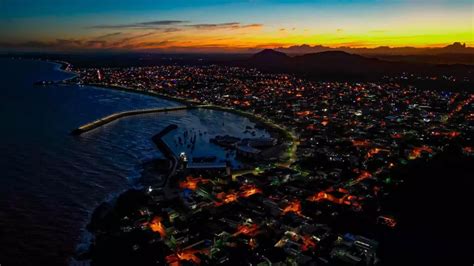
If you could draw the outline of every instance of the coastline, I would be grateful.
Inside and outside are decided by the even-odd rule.
[[[150,96],[181,103],[189,107],[208,109],[232,113],[248,118],[250,121],[262,124],[266,127],[277,132],[289,142],[296,143],[298,140],[297,136],[289,130],[265,118],[256,115],[252,113],[228,107],[209,104],[204,104],[198,101],[164,94],[148,90],[141,90],[123,86],[110,84],[92,83],[85,83],[80,85],[129,92]],[[57,60],[44,60],[40,59],[38,60],[60,65],[60,70],[74,75],[73,77],[62,80],[63,83],[67,82],[79,76],[80,75],[67,69],[73,65],[68,62]]]
[[[100,229],[110,226],[104,217],[112,215],[123,208],[121,202],[125,201],[135,205],[139,201],[137,198],[146,197],[145,186],[160,191],[165,195],[167,193],[165,189],[169,184],[170,180],[175,174],[178,160],[168,145],[162,138],[178,127],[174,124],[170,124],[151,138],[158,150],[164,155],[165,159],[153,159],[142,164],[143,169],[138,180],[138,186],[131,187],[117,194],[110,199],[104,201],[94,208],[89,217],[89,221],[85,227],[85,235],[81,238],[85,240],[77,244],[75,254],[70,258],[70,262],[80,265],[84,262],[89,263],[93,256],[92,251],[97,234],[100,234]],[[162,167],[166,165],[169,167]]]
[[[140,90],[127,87],[109,84],[87,83],[81,85],[128,92],[141,94],[167,100],[173,101],[184,104],[189,109],[198,109],[200,108],[232,113],[241,116],[248,118],[252,122],[263,125],[269,132],[272,136],[276,132],[281,137],[290,144],[289,157],[289,162],[283,162],[283,165],[287,166],[295,161],[296,146],[298,141],[297,137],[294,133],[270,120],[252,113],[228,107],[209,104],[203,104],[199,102],[185,98],[177,97],[146,90]]]

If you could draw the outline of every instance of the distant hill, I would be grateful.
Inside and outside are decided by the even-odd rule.
[[[431,55],[452,53],[455,54],[469,54],[474,55],[474,47],[468,47],[464,43],[456,42],[452,44],[442,47],[426,48],[408,47],[395,47],[381,46],[373,48],[368,48],[338,47],[334,48],[320,45],[311,46],[306,44],[287,47],[281,47],[274,49],[287,54],[298,55],[304,54],[338,50],[361,55],[375,55],[373,54],[382,55]]]
[[[440,75],[453,76],[459,79],[469,77],[474,81],[474,66],[458,64],[454,65],[441,64],[437,65],[424,63],[400,62],[396,62],[349,53],[342,51],[330,51],[300,55],[291,57],[282,52],[269,49],[264,50],[255,54],[247,59],[236,61],[231,64],[247,67],[255,67],[263,71],[270,72],[288,73],[301,75],[308,78],[323,80],[358,81],[371,81],[378,80],[384,76],[399,76],[403,73],[411,73],[419,75]],[[446,84],[442,83],[443,89]]]
[[[393,47],[383,46],[372,48],[363,48],[341,47],[335,48],[319,45],[312,46],[303,44],[303,45],[276,48],[275,50],[294,56],[312,53],[317,53],[331,51],[342,51],[353,54],[393,61],[440,64],[467,64],[474,65],[474,47],[468,47],[464,43],[456,42],[445,47],[431,48],[401,47]]]
[[[345,77],[350,76],[358,76],[365,77],[383,74],[388,72],[393,73],[398,67],[399,63],[395,63],[348,53],[341,51],[331,51],[318,53],[314,53],[291,57],[281,52],[275,51],[270,49],[266,49],[254,55],[248,60],[241,62],[245,65],[257,67],[264,70],[303,74],[311,76],[331,77],[335,75],[340,75]]]
[[[291,58],[286,54],[285,53],[270,49],[265,49],[260,52],[257,53],[252,56],[252,60],[258,61],[259,60],[266,63],[270,61],[281,62],[282,62],[287,60]]]

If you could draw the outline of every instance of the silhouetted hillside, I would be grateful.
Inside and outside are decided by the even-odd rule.
[[[456,42],[452,44],[442,47],[437,47],[431,48],[427,47],[423,48],[409,47],[395,47],[381,46],[373,48],[363,48],[345,47],[343,46],[334,48],[321,45],[317,45],[311,46],[307,44],[276,48],[277,51],[292,55],[298,55],[331,51],[340,51],[367,56],[372,55],[391,56],[428,55],[451,54],[455,54],[474,55],[474,47],[468,47],[464,43]]]
[[[396,71],[397,64],[361,56],[340,51],[332,51],[328,52],[324,52],[302,55],[294,58],[294,63],[299,71],[310,74],[314,73],[315,70],[321,73],[330,74],[347,73],[345,74],[367,76],[370,74],[382,74]]]
[[[289,59],[290,59],[290,57],[284,53],[280,52],[270,49],[265,49],[260,52],[255,54],[252,56],[252,60],[261,60],[266,63],[270,61],[285,61]]]
[[[384,76],[398,76],[404,73],[412,73],[418,75],[440,75],[453,76],[459,79],[466,77],[472,77],[474,72],[474,66],[464,65],[437,65],[421,63],[396,62],[367,57],[340,51],[331,51],[314,53],[291,57],[282,52],[266,49],[254,55],[247,60],[238,61],[233,63],[240,66],[255,67],[265,71],[298,74],[308,78],[327,80],[359,81],[378,80]]]

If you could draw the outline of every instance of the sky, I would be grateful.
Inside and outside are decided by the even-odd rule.
[[[301,0],[250,0],[246,1],[190,0],[172,0],[168,1],[150,0],[0,0],[0,48],[6,49],[57,50],[145,50],[176,51],[244,51],[252,49],[285,47],[304,44],[334,47],[369,47],[386,46],[441,47],[456,42],[465,43],[469,46],[474,46],[474,5],[472,1],[458,0]]]

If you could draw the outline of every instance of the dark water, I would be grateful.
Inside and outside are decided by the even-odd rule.
[[[225,151],[207,142],[209,138],[218,134],[228,134],[251,137],[250,133],[242,133],[247,126],[255,126],[247,119],[228,113],[209,110],[182,111],[164,114],[152,114],[125,118],[78,137],[69,136],[70,130],[80,125],[114,112],[125,110],[178,105],[173,102],[137,94],[88,87],[64,86],[34,87],[31,82],[44,79],[60,80],[72,75],[58,70],[58,65],[43,62],[0,59],[0,213],[0,265],[63,265],[69,263],[69,259],[75,248],[84,238],[84,228],[93,209],[102,202],[129,188],[140,174],[142,163],[161,156],[149,138],[171,123],[177,124],[180,129],[165,138],[176,152],[191,150],[174,142],[185,130],[197,132],[195,155],[216,155],[221,159],[225,158]],[[255,130],[256,136],[267,135],[263,131]],[[199,131],[208,133],[199,136]],[[233,159],[234,166],[240,164]]]

